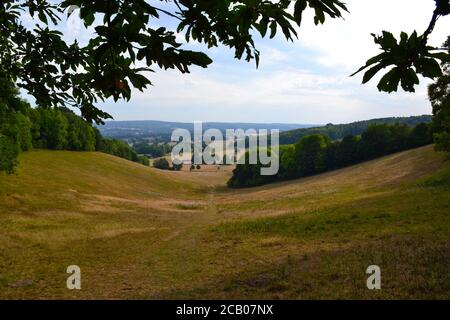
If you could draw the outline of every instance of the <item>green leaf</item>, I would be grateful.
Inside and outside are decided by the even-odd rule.
[[[46,24],[48,24],[48,21],[46,16],[44,12],[43,11],[39,11],[38,16],[39,20]]]
[[[268,19],[262,19],[260,22],[260,23],[255,24],[256,29],[259,31],[262,37],[266,37],[265,36],[267,32],[268,24],[269,23]]]
[[[400,80],[400,74],[399,69],[396,67],[383,76],[379,83],[377,87],[380,91],[382,91],[390,93],[395,91],[396,92],[397,91]]]
[[[85,26],[87,27],[91,25],[92,25],[95,20],[95,18],[94,11],[89,7],[82,7],[80,10],[80,18],[83,19]]]
[[[408,92],[415,92],[414,86],[419,83],[419,77],[418,79],[416,72],[411,68],[407,68],[409,69],[404,72],[403,72],[401,80],[401,85],[404,90]]]
[[[275,37],[277,29],[277,25],[276,21],[272,21],[270,25],[270,31],[271,29],[270,37],[271,39]]]
[[[450,63],[450,54],[443,52],[440,52],[436,53],[429,53],[427,56],[435,58],[440,60],[442,64],[443,63]]]
[[[325,22],[325,16],[324,11],[317,7],[315,7],[315,14],[314,21],[315,25],[322,24]]]
[[[383,36],[381,38],[377,38],[379,39],[379,43],[382,47],[384,49],[391,49],[397,46],[397,41],[393,35],[392,33],[385,31],[382,32]]]
[[[212,63],[212,61],[205,53],[201,52],[197,52],[193,51],[183,50],[184,51],[180,51],[180,55],[184,56],[183,57],[188,59],[190,63],[206,68],[208,65]]]
[[[151,85],[151,81],[149,80],[144,76],[140,74],[136,73],[131,73],[127,76],[130,80],[130,81],[134,87],[141,91],[144,91],[142,90],[148,86],[146,85]]]
[[[382,64],[378,64],[370,69],[364,74],[363,81],[362,83],[364,84],[370,81],[379,71],[385,67],[386,66]]]
[[[442,70],[439,64],[435,59],[427,58],[419,58],[414,64],[415,68],[416,66],[417,73],[421,74],[425,77],[431,78],[433,79],[442,75]]]
[[[305,0],[297,0],[294,7],[294,18],[297,24],[300,26],[302,21],[302,17],[303,13],[307,6],[307,1]]]

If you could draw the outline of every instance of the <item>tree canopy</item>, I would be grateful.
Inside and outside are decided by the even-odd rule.
[[[20,99],[19,91],[9,79],[0,72],[0,172],[13,173],[18,162],[17,158],[20,152],[30,150],[34,148],[56,150],[87,151],[97,151],[107,153],[149,166],[148,158],[139,157],[135,150],[122,140],[104,138],[97,129],[67,108],[33,108],[26,102]]]
[[[319,134],[314,134],[302,137],[299,141],[292,145],[285,145],[280,148],[280,170],[276,176],[262,176],[260,172],[261,164],[238,164],[231,178],[228,182],[228,186],[234,188],[252,187],[278,181],[294,179],[313,175],[332,170],[341,168],[397,152],[427,145],[432,143],[432,125],[427,123],[419,123],[413,127],[398,123],[393,125],[383,124],[372,124],[365,130],[361,136],[349,135],[340,140],[332,141],[326,136]]]
[[[342,18],[347,9],[346,4],[338,0],[284,0],[276,1],[260,0],[228,1],[190,0],[164,0],[151,2],[143,0],[65,0],[57,1],[35,0],[0,0],[0,67],[13,80],[35,98],[38,105],[44,107],[68,106],[80,109],[82,116],[87,120],[99,123],[111,116],[96,107],[96,103],[111,97],[115,100],[131,98],[132,87],[143,90],[152,84],[147,73],[158,67],[164,69],[177,69],[183,73],[188,73],[193,65],[206,68],[212,61],[205,53],[186,50],[176,39],[175,32],[183,34],[187,42],[194,41],[206,44],[210,48],[222,45],[234,49],[236,59],[254,60],[258,66],[260,53],[255,43],[256,35],[272,38],[281,31],[289,42],[297,37],[306,10],[313,10],[315,25],[326,23],[327,19]],[[374,35],[375,42],[381,46],[383,53],[369,60],[360,71],[370,67],[364,76],[363,83],[368,81],[383,68],[392,67],[380,81],[379,89],[388,92],[396,91],[399,85],[406,91],[413,91],[418,82],[417,74],[434,79],[442,74],[439,63],[450,60],[448,53],[428,44],[428,36],[433,30],[439,17],[449,15],[450,5],[448,0],[436,0],[436,7],[429,27],[422,35],[402,33],[399,42],[389,31],[380,36]],[[85,27],[94,26],[95,32],[87,44],[66,42],[57,27],[73,12],[78,7]],[[21,18],[26,14],[41,22],[32,28],[25,27]],[[168,16],[178,23],[176,30],[170,30],[162,21],[161,16]]]
[[[448,63],[443,65],[444,73],[434,83],[430,85],[428,90],[429,96],[433,109],[433,123],[435,134],[436,149],[439,151],[445,151],[450,152],[450,63]],[[450,54],[450,37],[449,37],[444,45]]]

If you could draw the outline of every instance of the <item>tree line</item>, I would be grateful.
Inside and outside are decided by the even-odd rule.
[[[346,124],[327,124],[326,126],[309,128],[305,128],[281,132],[280,137],[280,145],[293,144],[302,138],[302,137],[314,134],[319,134],[327,136],[332,140],[338,140],[343,138],[348,135],[361,135],[371,124],[388,124],[393,125],[397,123],[402,124],[406,124],[412,127],[420,123],[429,123],[433,120],[431,115],[421,115],[423,116],[400,117],[393,117],[359,121]]]
[[[239,164],[233,172],[233,176],[228,182],[228,186],[235,188],[256,186],[278,181],[301,178],[352,165],[386,155],[430,144],[433,142],[432,128],[431,124],[421,123],[413,127],[403,124],[388,125],[384,124],[374,124],[370,126],[360,135],[348,135],[341,140],[333,141],[327,136],[320,134],[314,134],[303,137],[296,144],[280,146],[280,170],[276,176],[260,176],[261,164]],[[244,156],[249,157],[249,152]]]
[[[83,151],[98,151],[114,155],[132,161],[148,165],[148,159],[144,157],[139,157],[135,150],[123,141],[105,138],[101,135],[100,131],[67,108],[58,108],[54,109],[44,108],[33,108],[26,102],[19,97],[19,92],[12,82],[0,75],[0,171],[13,172],[18,160],[19,152],[37,149]]]
[[[159,158],[164,156],[171,152],[172,148],[169,143],[150,143],[143,141],[139,141],[133,144],[133,149],[139,154],[147,155],[151,158]]]

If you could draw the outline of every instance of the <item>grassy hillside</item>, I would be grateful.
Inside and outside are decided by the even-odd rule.
[[[103,154],[41,151],[22,154],[18,174],[10,176],[0,175],[0,298],[133,298],[144,299],[167,298],[370,298],[450,298],[450,277],[448,271],[450,260],[450,162],[426,147],[401,153],[315,177],[246,190],[230,190],[223,187],[231,172],[175,172],[159,171]],[[366,267],[374,264],[381,266],[383,290],[373,292],[366,288]],[[66,267],[72,264],[80,265],[82,273],[82,291],[66,290]]]

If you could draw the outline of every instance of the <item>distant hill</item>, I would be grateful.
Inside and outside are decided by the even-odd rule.
[[[363,133],[367,127],[373,124],[393,124],[397,123],[402,124],[406,124],[410,126],[414,126],[420,123],[428,123],[432,121],[432,115],[421,115],[423,116],[400,117],[394,117],[375,119],[355,122],[347,124],[337,124],[339,125],[329,124],[325,126],[309,128],[303,128],[280,133],[280,144],[284,145],[287,144],[293,144],[303,137],[312,134],[323,134],[333,140],[338,140],[343,138],[348,135],[359,135]]]
[[[164,142],[169,142],[173,131],[178,128],[182,129],[186,129],[193,133],[193,123],[170,122],[146,120],[144,121],[109,121],[99,128],[102,134],[107,137],[126,140],[135,139],[146,139]],[[318,126],[314,124],[286,124],[272,123],[268,124],[256,123],[231,123],[205,122],[202,129],[207,130],[212,128],[221,130],[225,134],[225,129],[242,129],[246,130],[251,128],[256,130],[265,129],[269,130],[274,129],[278,129],[281,131],[287,131],[302,128],[308,128]]]
[[[212,128],[221,130],[225,134],[225,129],[254,129],[258,130],[265,129],[269,130],[273,129],[277,129],[281,130],[280,141],[282,145],[295,143],[304,136],[314,134],[322,134],[327,136],[334,140],[341,139],[349,134],[360,135],[370,124],[393,124],[398,123],[413,126],[423,122],[428,123],[432,121],[432,115],[421,115],[423,116],[400,117],[394,117],[375,119],[355,122],[347,124],[329,124],[325,126],[314,124],[291,124],[269,123],[265,124],[261,123],[243,123],[209,122],[203,123],[203,130],[207,130]],[[173,131],[178,128],[189,130],[192,134],[193,130],[193,123],[159,121],[147,120],[141,121],[108,121],[103,125],[98,127],[103,135],[106,137],[125,140],[130,142],[142,140],[146,140],[156,142],[169,142]]]

